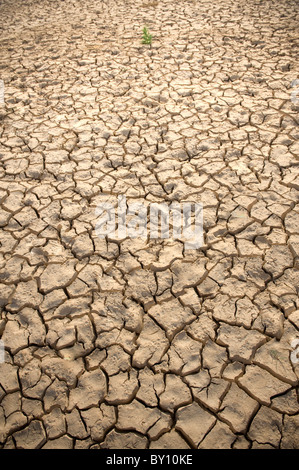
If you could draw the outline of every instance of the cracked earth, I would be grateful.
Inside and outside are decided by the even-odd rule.
[[[298,78],[298,1],[138,0],[0,1],[0,76],[5,86],[5,101],[0,106],[0,333],[6,356],[0,366],[0,448],[145,448],[156,449],[223,448],[299,448],[298,361],[291,360],[292,342],[299,337],[298,263],[299,243],[299,186],[298,103],[291,100],[292,81]],[[194,202],[203,204],[204,244],[200,249],[186,250],[181,240],[97,238],[95,210],[104,195],[109,198],[125,195],[128,203]],[[153,36],[152,45],[142,45],[142,29],[146,25]]]

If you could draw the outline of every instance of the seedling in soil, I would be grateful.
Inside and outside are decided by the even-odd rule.
[[[147,27],[144,27],[143,30],[142,42],[143,44],[147,44],[151,45],[152,41],[152,36],[149,32]]]

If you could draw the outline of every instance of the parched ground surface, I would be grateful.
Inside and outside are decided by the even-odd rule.
[[[299,336],[298,263],[299,241],[298,97],[292,84],[298,77],[298,2],[282,0],[266,1],[108,0],[0,1],[0,76],[5,86],[5,104],[0,105],[0,333],[5,346],[5,360],[0,366],[0,448],[299,448],[298,364],[294,347]],[[114,200],[123,193],[129,203],[201,202],[204,207],[204,246],[198,250],[185,250],[182,240],[98,238],[95,232],[97,206],[104,196]],[[142,29],[146,24],[153,36],[152,47],[141,43]]]

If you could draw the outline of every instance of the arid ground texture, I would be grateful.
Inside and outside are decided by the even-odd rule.
[[[2,350],[0,369],[0,448],[213,449],[299,448],[298,359],[299,343],[299,206],[298,201],[299,179],[299,1],[273,0],[28,0],[0,0],[0,208],[0,331]],[[139,203],[148,209],[151,204],[194,203],[203,205],[203,246],[188,250],[181,238],[97,236],[97,207],[105,200],[115,203],[122,194],[129,204]],[[144,26],[152,36],[151,44],[143,44],[142,33]]]

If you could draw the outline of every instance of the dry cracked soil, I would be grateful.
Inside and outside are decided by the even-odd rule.
[[[299,217],[299,134],[298,1],[270,0],[133,0],[1,0],[0,5],[0,73],[3,101],[0,105],[0,333],[4,351],[0,367],[0,448],[216,449],[299,448],[298,362],[299,324]],[[104,200],[113,201],[122,194],[129,204],[180,203],[203,204],[203,246],[188,250],[181,239],[164,238],[100,237],[96,235],[96,209]],[[142,44],[142,29],[147,25],[153,44]]]

